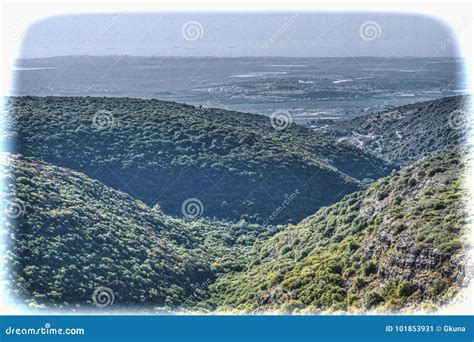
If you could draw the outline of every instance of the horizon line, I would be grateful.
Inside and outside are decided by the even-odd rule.
[[[305,59],[318,58],[377,58],[394,59],[401,58],[424,59],[428,58],[435,59],[443,59],[447,58],[452,59],[466,59],[461,56],[409,56],[411,55],[403,56],[376,56],[368,55],[346,56],[211,56],[207,55],[197,56],[169,55],[139,55],[121,54],[99,55],[94,55],[88,54],[78,55],[72,54],[74,55],[59,55],[31,57],[19,57],[14,59],[15,60],[40,59],[74,57],[116,57],[155,58],[207,58],[211,59],[213,58],[217,59],[222,58],[230,59],[245,58],[255,58],[255,59],[272,58]]]

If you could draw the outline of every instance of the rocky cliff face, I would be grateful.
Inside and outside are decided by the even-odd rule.
[[[235,274],[213,286],[215,303],[226,303],[222,307],[233,306],[245,311],[280,310],[306,312],[349,310],[395,310],[432,305],[437,306],[447,303],[460,288],[464,276],[465,252],[463,239],[468,221],[466,206],[467,193],[463,183],[463,173],[466,168],[466,152],[452,151],[434,155],[377,182],[364,191],[347,196],[335,205],[322,209],[296,226],[290,226],[254,252],[261,258],[244,273]]]
[[[367,248],[367,258],[375,260],[377,271],[377,279],[374,283],[375,287],[382,287],[386,284],[390,284],[407,282],[418,295],[412,298],[418,302],[429,302],[441,304],[446,303],[449,298],[438,297],[445,290],[437,287],[446,285],[451,284],[452,288],[458,290],[461,286],[465,273],[464,267],[466,255],[460,250],[444,252],[432,247],[421,248],[416,241],[416,234],[409,233],[399,239],[395,239],[390,233],[381,231]]]

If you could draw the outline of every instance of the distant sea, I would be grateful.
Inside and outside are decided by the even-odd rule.
[[[150,98],[270,115],[275,111],[289,111],[297,122],[306,123],[313,119],[331,118],[336,119],[347,119],[367,113],[406,104],[466,93],[467,86],[464,77],[463,60],[458,58],[373,58],[369,57],[323,58],[212,58],[101,56],[69,56],[46,58],[17,60],[13,71],[13,82],[10,95],[65,96],[94,96]]]

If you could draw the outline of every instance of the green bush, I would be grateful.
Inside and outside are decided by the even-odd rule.
[[[408,297],[414,293],[417,289],[417,286],[408,281],[403,281],[399,286],[397,292],[398,296],[403,297]]]
[[[376,264],[372,261],[371,261],[364,265],[363,270],[363,274],[366,276],[370,276],[368,275],[374,274],[377,272],[377,268]]]
[[[384,298],[378,293],[376,291],[372,291],[368,293],[367,294],[365,298],[365,307],[369,309],[377,306],[383,302],[384,302]]]

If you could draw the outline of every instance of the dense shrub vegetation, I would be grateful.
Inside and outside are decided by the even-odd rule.
[[[245,312],[267,310],[300,311],[372,309],[379,307],[395,309],[419,302],[443,302],[456,292],[455,282],[461,272],[455,260],[461,258],[466,214],[463,201],[465,193],[461,178],[465,163],[462,153],[452,152],[433,156],[377,182],[365,190],[348,195],[342,201],[320,210],[297,225],[289,225],[279,233],[277,227],[264,227],[243,222],[232,224],[202,220],[187,222],[164,215],[158,208],[150,208],[126,194],[111,189],[80,173],[29,159],[9,156],[7,163],[10,173],[4,181],[7,199],[25,202],[24,214],[10,221],[10,248],[7,254],[11,267],[12,291],[35,307],[47,306],[70,307],[91,306],[93,290],[99,286],[107,286],[115,291],[115,306],[140,304],[145,307],[191,308],[195,310],[239,310]],[[196,288],[203,283],[209,284],[209,289],[197,293]]]
[[[212,296],[208,303],[222,310],[238,309],[244,312],[257,312],[261,310],[298,311],[309,312],[347,310],[365,310],[380,307],[384,309],[398,309],[422,302],[439,304],[448,300],[458,289],[457,285],[463,274],[459,266],[462,255],[463,237],[467,219],[466,200],[467,191],[461,181],[466,165],[466,152],[445,152],[419,162],[403,170],[378,181],[363,191],[348,195],[338,203],[320,210],[296,226],[290,226],[270,239],[254,246],[253,258],[245,272],[235,272],[224,275],[211,287]]]
[[[440,149],[454,148],[465,141],[468,129],[472,126],[471,113],[471,96],[459,96],[412,104],[356,118],[346,122],[326,121],[313,123],[318,127],[317,132],[325,136],[338,139],[362,148],[383,159],[399,165],[406,166]]]
[[[111,187],[125,192],[151,206],[158,204],[165,213],[176,216],[181,215],[181,205],[187,198],[197,198],[203,202],[204,216],[235,221],[242,219],[251,222],[261,222],[269,217],[282,203],[287,195],[299,190],[299,194],[292,204],[274,218],[273,223],[297,222],[322,206],[335,202],[344,195],[360,188],[360,181],[367,178],[376,179],[389,173],[393,169],[385,163],[354,147],[322,139],[307,129],[293,125],[282,131],[273,130],[269,118],[263,116],[212,109],[201,108],[163,101],[119,98],[59,97],[19,97],[9,99],[8,107],[14,120],[9,126],[11,146],[15,152],[83,172]]]
[[[9,291],[32,307],[93,308],[93,293],[100,286],[114,291],[114,306],[207,311],[258,312],[273,311],[310,313],[367,310],[394,310],[420,304],[437,306],[448,301],[456,293],[463,278],[464,232],[469,221],[465,206],[466,192],[463,176],[468,161],[466,151],[458,145],[463,141],[453,130],[441,135],[439,145],[427,147],[424,122],[411,118],[417,136],[409,139],[411,145],[383,142],[383,149],[367,144],[378,155],[401,164],[426,154],[431,155],[398,171],[379,159],[354,147],[321,138],[310,130],[294,125],[282,131],[273,130],[267,117],[151,100],[99,98],[24,97],[7,99],[12,115],[6,136],[15,155],[7,154],[3,172],[4,213],[16,205],[20,212],[8,221],[6,235],[9,245],[5,255],[10,268]],[[409,118],[412,109],[427,120],[428,109],[445,117],[450,108],[459,108],[462,98],[450,98],[440,102],[395,108]],[[192,197],[201,199],[205,215],[193,220],[180,217],[182,201]],[[381,117],[357,119],[387,132],[399,132],[399,122],[391,123]]]
[[[195,284],[213,280],[218,273],[242,270],[240,259],[245,255],[244,247],[250,247],[257,238],[264,238],[272,234],[272,229],[244,223],[227,224],[202,221],[186,222],[166,216],[157,208],[152,209],[124,193],[113,190],[82,174],[33,160],[10,156],[5,167],[8,175],[3,180],[7,203],[21,205],[21,215],[10,220],[9,226],[10,248],[7,255],[11,265],[10,275],[15,295],[23,298],[34,307],[43,305],[60,307],[91,304],[93,290],[103,285],[114,290],[116,305],[140,304],[146,306],[175,307],[182,304],[195,291]]]

